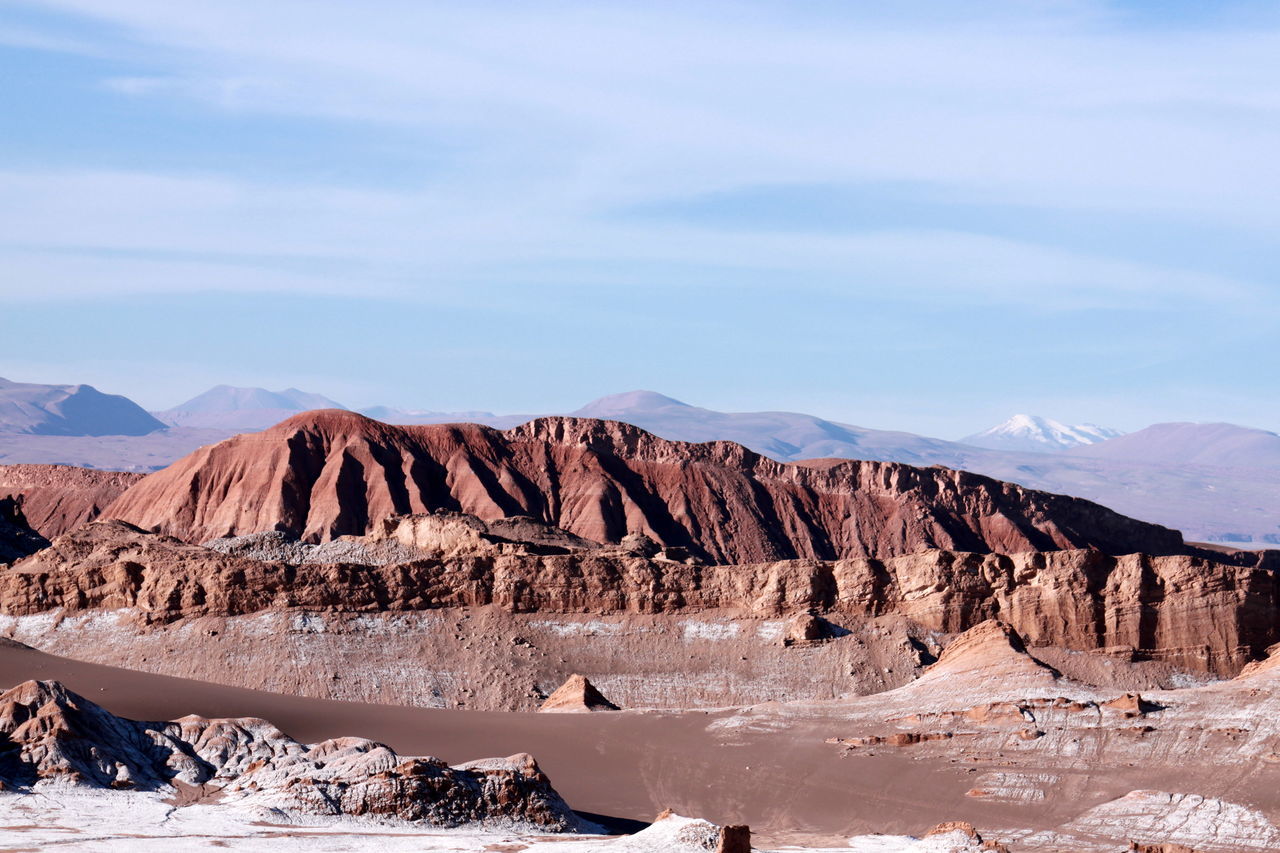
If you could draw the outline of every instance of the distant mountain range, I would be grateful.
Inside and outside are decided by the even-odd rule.
[[[1095,444],[1123,435],[1121,431],[1091,424],[1069,426],[1048,418],[1018,413],[1008,420],[985,431],[960,439],[961,443],[990,449],[1026,452],[1056,452]]]
[[[126,397],[105,394],[88,385],[49,385],[14,382],[0,377],[0,432],[37,435],[58,436],[145,435],[162,429],[166,426]]]
[[[1162,465],[1184,465],[1241,468],[1280,469],[1280,435],[1269,431],[1223,423],[1165,423],[1154,425],[1137,432],[1071,451],[1072,455],[1085,458]]]
[[[600,398],[569,414],[628,422],[664,438],[689,441],[731,440],[781,461],[834,457],[935,465],[968,470],[1038,489],[1088,498],[1125,514],[1182,530],[1190,540],[1248,544],[1280,544],[1280,437],[1272,432],[1226,424],[1161,423],[1127,435],[1093,425],[1069,426],[1044,418],[1023,415],[959,442],[894,431],[876,430],[793,412],[728,413],[697,407],[652,391],[635,391]],[[278,391],[220,386],[157,415],[163,424],[126,399],[102,394],[86,386],[44,386],[0,383],[0,463],[52,462],[126,470],[155,470],[196,448],[239,432],[260,430],[303,410],[346,407],[330,398],[293,389]],[[397,425],[472,421],[503,429],[531,420],[535,415],[425,411],[372,406],[361,413]]]
[[[346,407],[326,397],[292,388],[274,392],[259,388],[248,388],[219,385],[173,408],[153,414],[168,425],[212,429],[253,430],[264,429],[296,413],[309,410]]]

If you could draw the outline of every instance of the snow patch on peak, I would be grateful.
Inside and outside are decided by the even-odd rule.
[[[985,431],[959,439],[962,443],[990,449],[1015,451],[1056,452],[1096,443],[1122,435],[1121,431],[1089,423],[1074,425],[1068,425],[1050,418],[1019,413],[1002,423]]]

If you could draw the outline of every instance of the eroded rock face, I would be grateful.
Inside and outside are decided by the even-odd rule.
[[[1130,849],[1174,853],[1202,850],[1275,850],[1280,844],[1280,830],[1261,813],[1242,805],[1196,794],[1174,793],[1156,790],[1136,790],[1120,798],[1091,809],[1066,825],[1065,830],[1083,835],[1098,834],[1112,827],[1124,826],[1135,840]]]
[[[28,681],[0,694],[0,733],[7,748],[0,752],[0,782],[8,789],[28,789],[55,784],[138,790],[161,790],[181,784],[218,792],[221,801],[265,806],[303,814],[382,815],[444,827],[489,821],[511,821],[555,831],[575,830],[578,821],[531,757],[525,754],[453,766],[434,758],[404,758],[382,744],[358,738],[337,738],[309,746],[296,742],[264,720],[187,717],[164,723],[137,722],[120,718],[53,681]]]
[[[1028,686],[1045,686],[1054,684],[1060,674],[1028,654],[1022,638],[1009,626],[997,620],[987,620],[962,633],[947,645],[938,659],[914,684],[920,686],[936,684],[939,690],[959,678],[1013,682]]]
[[[0,497],[20,498],[27,521],[34,530],[47,539],[52,539],[97,518],[102,510],[142,478],[143,474],[99,470],[62,465],[19,464],[0,466]]]
[[[573,713],[607,711],[616,711],[620,709],[607,699],[582,675],[574,674],[545,700],[539,708],[539,712],[552,713]]]
[[[1031,645],[1109,651],[1128,657],[1161,660],[1201,671],[1232,675],[1278,640],[1279,585],[1273,572],[1186,556],[1109,556],[1091,551],[988,555],[933,551],[888,559],[798,560],[730,566],[694,564],[603,549],[537,555],[497,543],[387,565],[266,562],[218,552],[114,521],[93,523],[56,540],[53,546],[0,571],[0,614],[27,615],[51,610],[132,609],[146,623],[204,616],[231,616],[290,608],[362,612],[493,606],[512,612],[669,614],[724,609],[763,615],[897,615],[937,632],[958,633],[994,617],[1009,625]]]
[[[0,564],[9,563],[30,555],[48,546],[48,541],[30,528],[22,509],[20,499],[10,498],[0,498]]]
[[[386,517],[444,510],[466,513],[485,521],[524,515],[597,543],[618,543],[635,534],[717,564],[800,558],[885,558],[935,547],[984,553],[1091,548],[1110,553],[1176,553],[1184,547],[1177,532],[1129,519],[1087,501],[1039,492],[963,472],[890,463],[829,460],[802,464],[779,464],[729,442],[691,444],[664,440],[626,424],[578,418],[542,418],[504,432],[475,425],[389,426],[349,412],[328,410],[296,416],[262,433],[239,436],[198,451],[135,485],[109,508],[108,515],[192,542],[276,530],[313,542],[369,533]]]

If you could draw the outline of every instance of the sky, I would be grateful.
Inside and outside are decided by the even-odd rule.
[[[717,410],[799,410],[859,425],[958,438],[1021,411],[1132,430],[1160,420],[1224,421],[1280,429],[1280,4],[1184,2],[790,3],[431,2],[0,0],[0,376],[21,381],[92,384],[160,410],[216,384],[305,388],[351,405],[508,412],[568,411],[602,395],[644,387]]]

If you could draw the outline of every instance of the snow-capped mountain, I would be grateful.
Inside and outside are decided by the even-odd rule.
[[[1095,444],[1122,435],[1121,431],[1091,424],[1067,425],[1052,419],[1034,415],[1018,414],[988,430],[960,439],[961,443],[990,449],[1010,451],[1055,453],[1077,447]]]
[[[998,455],[957,443],[898,431],[878,430],[836,422],[801,413],[778,411],[728,413],[698,407],[652,391],[634,391],[598,398],[570,414],[580,417],[590,417],[624,421],[668,439],[697,442],[724,440],[735,441],[759,453],[784,461],[833,457],[904,462],[917,465],[935,465],[971,469],[975,467],[974,457],[984,458]]]

